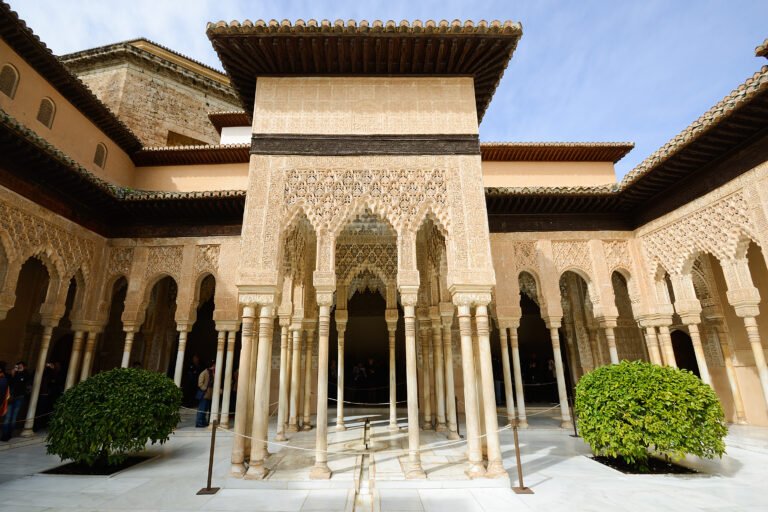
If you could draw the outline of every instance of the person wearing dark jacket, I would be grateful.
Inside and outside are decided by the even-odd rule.
[[[10,397],[9,380],[6,374],[6,361],[0,361],[0,424],[2,424],[7,411],[8,402]]]
[[[32,376],[26,369],[26,363],[22,361],[17,363],[12,371],[10,382],[10,396],[8,404],[8,408],[3,423],[2,440],[6,441],[10,439],[14,431],[19,413],[26,403],[32,386]]]

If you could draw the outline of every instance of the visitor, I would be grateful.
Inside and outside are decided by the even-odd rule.
[[[26,363],[22,361],[18,361],[12,370],[9,382],[10,388],[10,395],[7,409],[4,421],[1,440],[6,441],[12,437],[20,410],[24,407],[31,391],[32,377],[26,369]]]
[[[212,360],[207,368],[200,373],[197,386],[198,388],[196,398],[198,402],[196,421],[196,427],[201,428],[208,426],[210,409],[212,398],[212,391],[215,374],[215,361]]]
[[[64,375],[61,364],[57,361],[53,361],[46,364],[43,371],[43,375],[39,397],[39,405],[37,409],[37,417],[34,423],[35,430],[41,429],[46,427],[54,408],[55,403],[64,391]]]
[[[10,394],[10,385],[9,380],[6,374],[6,361],[0,361],[0,424],[2,424],[7,411]]]
[[[184,376],[183,384],[182,385],[184,405],[189,407],[193,407],[197,405],[196,394],[198,379],[203,368],[200,363],[200,359],[197,354],[193,354],[191,361],[187,366]]]

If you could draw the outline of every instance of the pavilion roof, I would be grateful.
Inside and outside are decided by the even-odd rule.
[[[390,76],[395,75],[418,76],[473,76],[478,120],[482,118],[522,34],[522,25],[509,21],[481,21],[476,24],[470,21],[410,22],[378,21],[302,21],[242,21],[208,23],[206,32],[249,116],[253,111],[257,77],[274,76],[341,75]]]

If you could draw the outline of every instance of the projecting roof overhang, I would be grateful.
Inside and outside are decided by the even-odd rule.
[[[259,76],[397,76],[473,76],[478,120],[482,118],[522,34],[520,23],[495,21],[478,23],[454,21],[428,22],[357,22],[300,20],[295,23],[259,20],[227,23],[222,21],[208,24],[207,33],[249,116],[253,111],[256,81]]]

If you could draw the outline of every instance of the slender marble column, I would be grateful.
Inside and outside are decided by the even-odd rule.
[[[181,382],[183,370],[183,366],[188,333],[185,327],[184,329],[179,329],[179,337],[177,359],[176,357],[174,376],[174,382],[177,386],[181,386]]]
[[[212,389],[213,396],[212,397],[210,418],[211,424],[215,420],[219,420],[220,412],[221,389],[222,373],[224,361],[224,353],[226,338],[226,331],[222,330],[218,330],[217,347],[215,363],[213,391]]]
[[[514,400],[509,355],[508,343],[509,341],[508,330],[506,326],[502,326],[500,338],[501,353],[503,377],[504,381],[505,399],[507,414],[508,424],[514,424],[515,415],[514,406]]]
[[[619,364],[619,359],[617,350],[616,341],[614,327],[610,326],[605,326],[604,330],[608,346],[610,359],[611,364]]]
[[[337,368],[337,408],[336,431],[345,431],[346,429],[344,422],[344,363],[344,336],[346,323],[339,322],[339,313],[337,310],[337,331],[338,335],[337,344],[338,355]]]
[[[312,354],[314,342],[314,329],[307,329],[306,354],[304,384],[303,423],[302,430],[306,431],[311,430],[311,408],[312,360]]]
[[[656,332],[656,328],[652,326],[649,326],[645,328],[646,330],[646,342],[650,359],[652,363],[658,365],[662,365],[663,363],[659,346],[659,344]]]
[[[423,401],[423,430],[433,430],[432,418],[431,397],[430,374],[430,366],[429,362],[430,356],[429,346],[430,340],[429,332],[426,326],[426,320],[420,320],[420,333],[422,360],[422,379]]]
[[[436,306],[431,312],[432,333],[433,337],[432,341],[434,366],[436,407],[436,431],[443,432],[447,430],[445,408],[444,358],[444,354],[441,334],[439,310]]]
[[[251,450],[248,470],[245,475],[245,479],[263,479],[268,473],[265,463],[267,448],[267,428],[269,419],[268,415],[269,393],[269,382],[268,377],[271,360],[270,348],[270,339],[272,334],[274,319],[274,309],[271,304],[261,306],[259,321],[259,338],[257,354],[257,362],[255,378],[256,382],[255,386]]]
[[[220,423],[222,427],[227,428],[229,427],[229,417],[232,383],[232,378],[234,358],[235,343],[236,331],[227,331],[227,337],[226,358],[224,380],[222,401],[221,410],[221,419]]]
[[[132,330],[125,330],[125,337],[123,355],[121,365],[122,368],[128,368],[129,364],[131,353],[135,332]]]
[[[768,367],[766,364],[766,360],[759,333],[757,324],[754,316],[745,316],[743,319],[747,333],[748,339],[752,349],[758,374],[766,403],[768,404]]]
[[[432,328],[430,326],[427,330],[426,334],[427,338],[428,356],[425,365],[428,369],[429,387],[428,401],[430,408],[429,423],[432,429],[436,429],[437,419],[437,405],[436,394],[437,392],[435,374],[434,355],[435,352],[433,344]]]
[[[664,357],[666,365],[672,367],[677,368],[677,366],[672,343],[670,331],[668,326],[664,325],[659,326],[659,336],[661,345],[662,345]]]
[[[403,303],[405,331],[407,383],[408,437],[408,464],[406,470],[406,479],[427,478],[420,463],[418,398],[417,381],[416,342],[415,309],[416,296],[406,298],[401,293],[401,299]]]
[[[731,348],[731,343],[722,318],[717,318],[713,327],[714,332],[722,351],[726,369],[726,372],[733,399],[736,418],[735,421],[738,425],[747,423],[743,400],[733,362],[733,354]]]
[[[477,398],[476,380],[473,347],[471,316],[470,306],[459,304],[458,309],[459,328],[460,328],[464,393],[465,416],[467,436],[468,454],[468,467],[466,473],[471,479],[485,475],[485,468],[483,464],[482,448],[480,434],[480,427]]]
[[[93,362],[96,345],[96,341],[98,334],[94,331],[89,331],[86,333],[87,339],[85,346],[84,355],[80,373],[80,381],[86,380],[90,375]]]
[[[34,435],[33,429],[39,395],[51,340],[53,326],[44,326],[44,328],[37,363],[34,374],[33,383],[25,422],[21,437],[29,437]]]
[[[288,377],[288,346],[290,342],[288,330],[289,328],[289,320],[285,320],[281,318],[280,321],[281,332],[279,384],[279,397],[278,410],[275,441],[286,441],[285,430],[286,418],[289,398],[288,391],[289,386]]]
[[[495,397],[490,341],[490,334],[487,307],[484,303],[475,307],[475,320],[478,337],[478,355],[480,364],[484,406],[486,442],[488,457],[488,463],[486,471],[486,477],[493,478],[507,474],[503,467],[498,430],[497,411]]]
[[[328,410],[328,369],[329,347],[330,313],[330,307],[332,303],[332,294],[318,294],[319,315],[318,326],[318,361],[317,394],[316,437],[316,450],[315,463],[310,473],[310,479],[331,479],[331,471],[327,464],[328,456],[327,452],[328,442],[327,438],[328,428],[327,416]]]
[[[288,432],[298,432],[299,402],[301,363],[301,327],[294,327],[292,332],[293,338],[293,344],[291,370],[290,405],[290,411],[288,423]]]
[[[558,328],[550,326],[550,332],[556,372],[558,392],[560,402],[561,414],[562,419],[561,424],[561,428],[569,428],[572,426],[569,409],[562,359],[560,348],[560,344]]]
[[[701,379],[705,383],[712,386],[712,380],[708,368],[705,355],[703,348],[698,325],[697,323],[689,323],[688,327]]]
[[[65,390],[70,389],[75,383],[78,369],[85,331],[77,330],[74,335],[72,350],[68,367],[66,380],[65,383]]]
[[[389,425],[388,430],[395,431],[399,430],[397,423],[397,391],[395,358],[396,340],[396,320],[387,322],[389,338],[389,417]],[[397,314],[396,309],[394,314]]]
[[[446,401],[446,418],[448,426],[448,439],[459,439],[458,432],[456,403],[452,345],[451,330],[453,319],[454,305],[448,302],[441,303],[440,308],[442,324],[443,350],[445,363],[444,367],[445,373]]]
[[[245,438],[249,398],[248,396],[249,382],[251,378],[251,356],[255,319],[255,306],[244,306],[243,311],[241,345],[238,373],[236,407],[234,421],[234,431],[231,461],[231,474],[236,475],[243,475],[245,471],[244,461],[245,453]]]
[[[522,377],[521,365],[519,353],[519,346],[517,329],[519,324],[515,324],[509,328],[510,334],[510,343],[512,354],[513,370],[514,376],[518,410],[518,424],[519,428],[527,428],[528,424],[526,414],[523,382]]]

